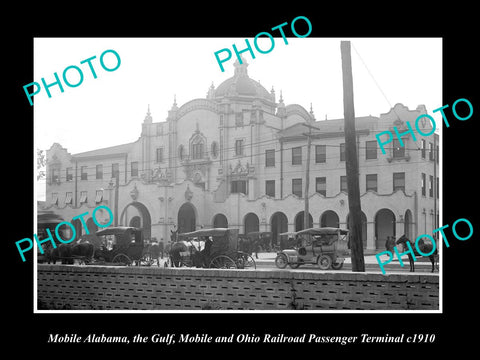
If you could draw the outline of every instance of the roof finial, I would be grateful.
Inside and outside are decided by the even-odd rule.
[[[176,94],[174,94],[174,101],[173,106],[177,106],[176,98]]]
[[[152,117],[150,111],[150,106],[148,103],[147,111],[144,121],[146,123],[152,123]]]
[[[281,89],[280,92],[280,97],[279,101],[282,102],[283,102],[283,94]]]

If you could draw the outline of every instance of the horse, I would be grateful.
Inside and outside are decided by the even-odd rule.
[[[188,249],[187,245],[183,242],[179,241],[172,244],[169,251],[169,255],[172,267],[181,267],[181,252],[186,252]]]
[[[433,245],[424,243],[423,239],[419,239],[417,243],[418,249],[423,253],[429,253],[433,250]],[[435,251],[427,257],[430,259],[432,266],[431,272],[434,273],[437,252],[436,248]],[[396,244],[402,244],[405,249],[407,240],[411,244],[412,244],[408,238],[403,234],[396,242]],[[409,260],[410,268],[410,272],[415,272],[414,261],[413,257],[410,252],[407,255]],[[420,257],[425,256],[418,253],[416,247],[412,246],[412,249],[414,253],[415,257]]]

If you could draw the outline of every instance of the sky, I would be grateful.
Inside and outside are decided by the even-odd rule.
[[[191,100],[205,97],[212,83],[216,87],[233,75],[235,55],[232,48],[233,43],[240,50],[246,47],[245,38],[34,38],[34,81],[40,83],[43,77],[47,84],[55,82],[54,73],[61,79],[65,68],[72,65],[78,66],[83,72],[83,82],[77,87],[68,87],[62,81],[64,93],[55,85],[50,87],[51,99],[43,88],[34,98],[34,148],[48,150],[56,141],[72,154],[132,142],[139,138],[142,124],[149,106],[154,123],[165,121],[175,97],[178,107]],[[288,38],[288,45],[280,38],[275,38],[275,47],[267,54],[258,53],[253,44],[253,39],[248,39],[256,56],[253,60],[249,52],[242,53],[248,64],[248,75],[258,81],[269,91],[274,88],[278,102],[281,90],[285,104],[299,104],[309,111],[311,106],[317,120],[343,118],[343,98],[340,41],[351,40],[355,116],[377,116],[388,111],[398,102],[413,110],[420,104],[425,105],[428,113],[442,105],[442,38]],[[117,70],[109,72],[102,69],[99,59],[105,50],[114,50],[120,55],[121,63]],[[232,59],[224,63],[225,73],[221,70],[213,53],[227,47],[232,53]],[[111,68],[116,65],[116,58],[108,52],[104,58],[106,66]],[[267,49],[271,46],[269,38],[260,38],[258,44],[261,49]],[[91,62],[97,76],[95,80],[87,64],[80,61],[96,56]],[[69,69],[67,78],[73,83],[80,81],[76,72]],[[43,185],[36,196],[42,199]]]

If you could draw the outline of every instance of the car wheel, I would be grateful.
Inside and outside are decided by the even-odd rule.
[[[325,270],[329,269],[332,264],[332,260],[331,260],[330,256],[326,255],[320,255],[317,260],[317,265],[318,265],[320,269]]]
[[[278,254],[275,260],[275,264],[277,267],[278,268],[282,269],[286,268],[287,264],[288,264],[288,260],[286,255],[284,254]]]

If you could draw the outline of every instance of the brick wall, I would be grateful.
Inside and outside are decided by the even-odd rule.
[[[91,309],[114,310],[126,309],[143,310],[175,310],[228,309],[285,310],[295,309],[318,310],[342,309],[405,310],[410,309],[439,310],[439,275],[423,274],[387,274],[323,272],[260,270],[254,271],[240,270],[192,269],[173,269],[169,268],[78,266],[46,265],[38,264],[38,309]]]

